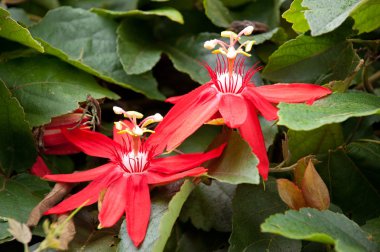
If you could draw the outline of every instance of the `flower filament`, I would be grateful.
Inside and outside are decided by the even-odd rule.
[[[126,111],[119,107],[115,106],[114,105],[113,110],[116,114],[123,114],[123,116],[129,120],[127,122],[121,121],[115,122],[115,127],[118,131],[118,134],[129,134],[132,138],[132,143],[131,143],[134,156],[138,156],[139,150],[141,143],[141,138],[144,133],[154,133],[154,131],[147,128],[150,125],[162,121],[163,117],[158,113],[154,114],[156,115],[149,116],[144,119],[139,123],[137,123],[137,119],[143,118],[143,114],[136,111]]]
[[[138,151],[136,155],[134,152],[130,152],[123,155],[121,159],[120,167],[125,171],[129,173],[141,173],[145,171],[145,168],[149,166],[148,156],[149,155],[145,152]]]
[[[227,57],[228,65],[228,72],[231,76],[233,73],[233,69],[235,60],[238,54],[241,54],[245,56],[250,57],[251,55],[247,53],[251,50],[253,45],[255,41],[253,40],[247,41],[243,43],[235,50],[235,45],[243,35],[247,36],[251,35],[254,29],[253,26],[247,26],[238,34],[231,31],[225,31],[221,32],[221,37],[229,38],[229,44],[221,40],[215,39],[207,41],[203,44],[206,49],[212,50],[212,53],[217,54],[221,54]],[[217,50],[213,50],[218,44],[220,46]]]

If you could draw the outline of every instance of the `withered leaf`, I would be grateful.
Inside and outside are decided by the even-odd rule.
[[[32,211],[27,222],[27,225],[31,227],[36,226],[43,215],[43,213],[55,205],[65,197],[71,190],[75,185],[76,184],[62,183],[56,183],[52,190],[45,197]]]
[[[301,191],[294,183],[286,179],[276,179],[279,195],[283,202],[287,204],[289,208],[296,210],[306,206],[306,204]]]
[[[316,170],[312,161],[310,159],[308,165],[305,170],[301,188],[306,204],[310,207],[316,208],[320,210],[324,210],[329,208],[330,203],[330,199],[329,192],[326,185]]]
[[[60,249],[64,250],[68,250],[69,243],[73,240],[76,233],[76,230],[74,222],[72,218],[66,222],[63,230],[59,238],[60,248]],[[69,215],[67,214],[63,214],[58,217],[58,224],[64,223],[63,222],[67,219]]]
[[[14,237],[16,240],[24,244],[28,244],[31,240],[32,236],[32,234],[29,228],[26,224],[22,223],[10,218],[8,218],[9,229],[8,230]]]

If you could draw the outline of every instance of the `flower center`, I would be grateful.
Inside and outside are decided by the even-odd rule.
[[[144,172],[149,163],[148,158],[148,156],[146,152],[137,152],[137,154],[136,155],[133,151],[123,155],[121,161],[120,165],[123,170],[129,173],[139,173]]]
[[[229,72],[225,72],[223,73],[216,73],[217,75],[217,88],[220,92],[227,93],[239,93],[241,90],[243,86],[243,76],[234,72],[231,74],[227,73]]]

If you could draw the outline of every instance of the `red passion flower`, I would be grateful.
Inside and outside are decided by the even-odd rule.
[[[140,113],[132,111],[125,111],[117,107],[113,110],[118,114],[123,114],[131,120],[115,123],[113,140],[99,133],[77,129],[63,131],[66,138],[85,153],[92,156],[108,158],[110,162],[96,168],[71,174],[46,175],[44,178],[52,181],[69,183],[91,181],[84,189],[66,199],[54,207],[48,210],[45,214],[60,214],[76,208],[83,204],[88,205],[100,201],[101,205],[98,218],[100,227],[109,227],[115,224],[121,217],[125,213],[128,234],[136,247],[144,240],[149,220],[151,207],[149,185],[162,185],[189,176],[199,176],[207,172],[205,168],[199,167],[203,162],[219,156],[223,150],[224,145],[205,153],[184,154],[166,157],[158,157],[161,153],[157,151],[156,145],[152,144],[149,138],[142,138],[143,133],[151,131],[146,126],[163,118],[158,114],[146,118],[138,125],[135,119],[143,117]],[[160,141],[166,141],[163,137]]]
[[[231,128],[238,129],[241,135],[249,144],[253,152],[259,159],[258,169],[261,176],[266,180],[269,172],[269,163],[264,142],[264,139],[258,117],[258,113],[268,120],[274,120],[278,119],[276,104],[280,102],[295,103],[306,102],[310,104],[315,100],[331,93],[329,89],[317,85],[301,83],[293,83],[289,84],[279,83],[271,85],[257,86],[251,82],[252,76],[259,70],[255,67],[245,70],[243,58],[237,58],[238,54],[250,56],[247,52],[251,50],[253,41],[248,41],[242,44],[237,50],[234,46],[242,35],[250,35],[253,30],[253,26],[248,26],[238,34],[228,31],[222,32],[221,36],[230,38],[230,44],[215,39],[205,42],[205,48],[212,49],[219,45],[219,49],[212,51],[223,55],[217,59],[216,69],[212,69],[206,65],[211,80],[187,94],[179,97],[174,97],[166,100],[175,104],[167,114],[162,122],[156,127],[157,137],[168,140],[159,144],[160,139],[153,136],[162,149],[173,150],[201,126],[212,119],[222,117],[225,124]]]

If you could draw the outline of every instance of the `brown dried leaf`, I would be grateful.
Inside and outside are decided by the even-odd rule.
[[[309,160],[308,166],[306,168],[304,175],[301,188],[307,206],[322,210],[328,209],[330,204],[330,199],[329,192],[326,185],[316,170],[312,161],[313,160]]]
[[[66,222],[61,234],[59,237],[60,249],[63,250],[68,250],[68,246],[71,241],[73,240],[76,233],[76,229],[73,219],[73,217]],[[58,225],[62,223],[67,219],[69,215],[67,214],[63,214],[58,217]]]
[[[294,183],[286,179],[277,179],[276,181],[279,194],[280,197],[284,203],[288,205],[289,208],[297,210],[301,208],[306,206],[306,204],[301,191]]]
[[[305,170],[308,165],[310,160],[314,163],[318,162],[317,161],[313,155],[308,155],[310,156],[307,156],[298,160],[297,163],[296,167],[294,170],[294,181],[296,185],[300,188],[301,188]]]
[[[31,227],[32,226],[36,226],[43,215],[43,213],[55,205],[65,197],[71,190],[75,184],[61,183],[56,183],[52,190],[45,197],[32,211],[27,222],[27,225]]]
[[[8,231],[13,235],[16,240],[24,244],[28,244],[31,240],[32,236],[32,234],[29,228],[26,224],[21,223],[13,219],[9,218],[8,221],[9,227]]]

